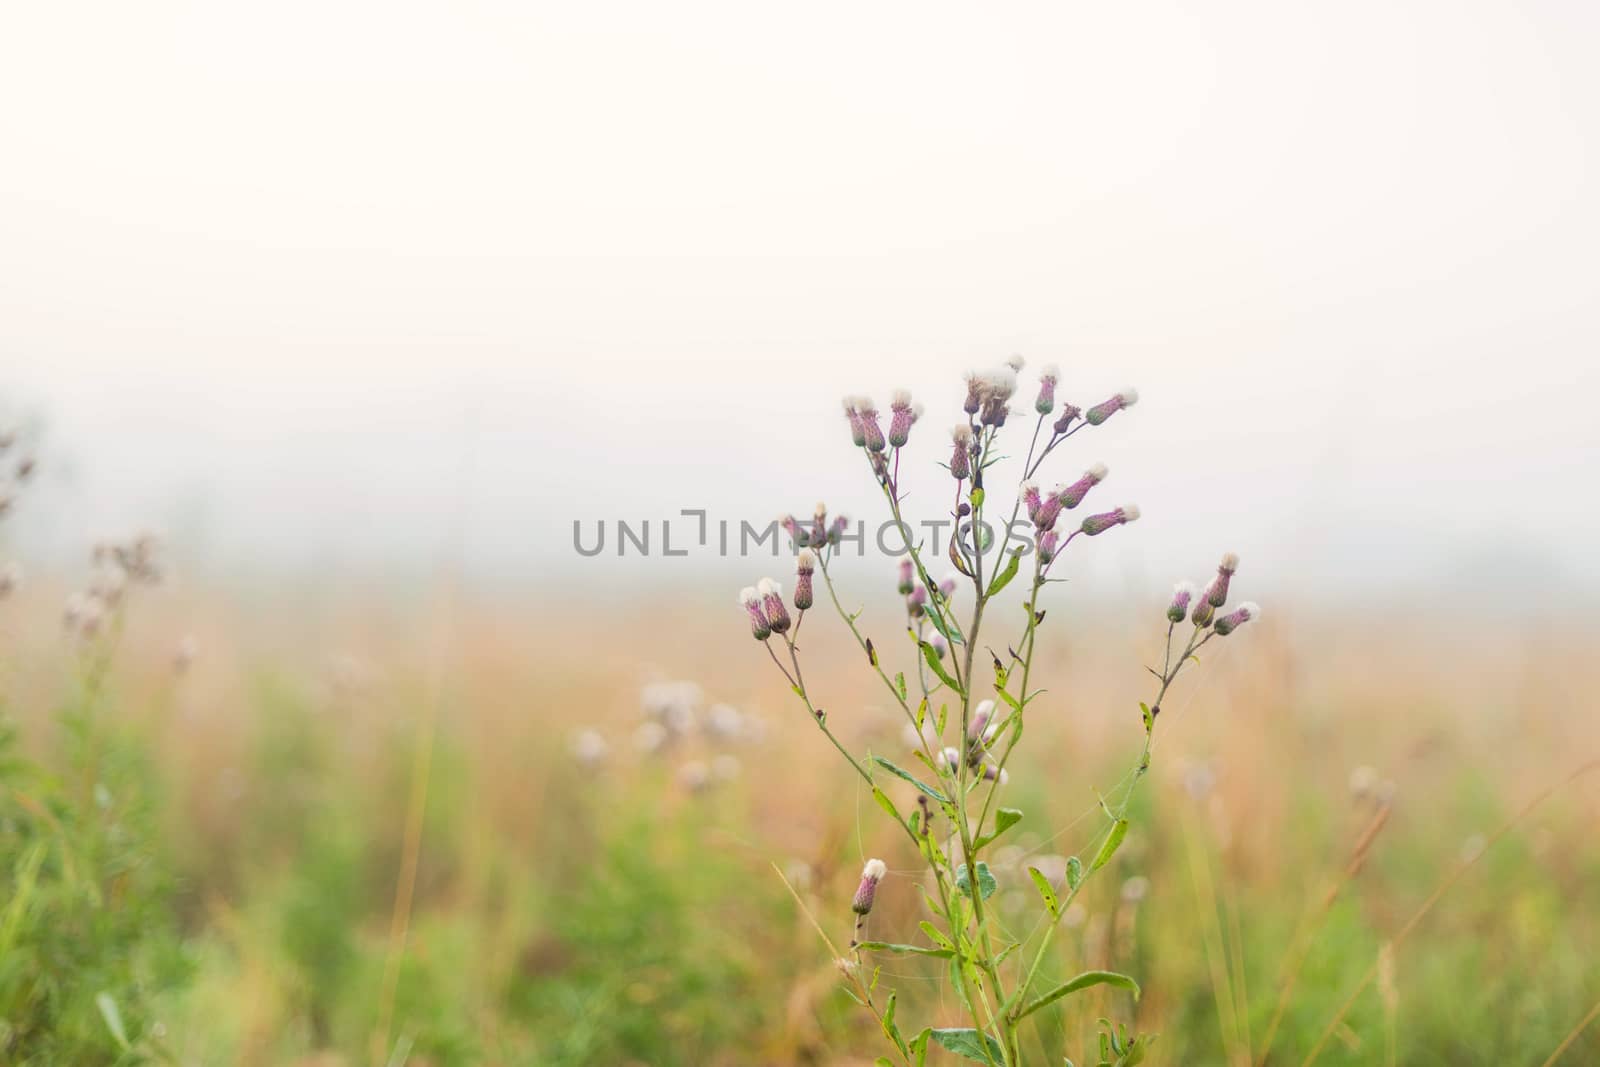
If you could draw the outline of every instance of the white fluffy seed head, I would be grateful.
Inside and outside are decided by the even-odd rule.
[[[909,408],[912,402],[910,391],[902,388],[893,390],[891,396],[891,407],[898,408]]]
[[[841,398],[841,406],[846,414],[854,414],[857,410],[857,398],[853,395],[846,395]]]
[[[862,878],[876,882],[880,881],[887,875],[887,865],[881,859],[872,858],[865,863],[862,873]]]
[[[748,586],[740,590],[739,596],[739,600],[742,605],[747,607],[759,603],[760,595],[756,587]]]
[[[925,413],[925,408],[922,403],[918,402],[912,405],[911,412],[913,422],[920,420]]]
[[[1243,602],[1236,610],[1245,614],[1247,618],[1252,620],[1259,619],[1261,614],[1261,610],[1258,604],[1254,602]]]
[[[1006,366],[983,373],[981,380],[984,389],[995,398],[1003,401],[1015,393],[1017,382],[1016,371]]]
[[[1125,522],[1133,522],[1140,518],[1141,514],[1140,508],[1134,504],[1128,504],[1121,507]]]
[[[1020,372],[1025,364],[1024,359],[1018,354],[1014,354],[1005,361],[1005,365],[1011,369],[1013,373]]]
[[[1045,364],[1041,369],[1040,374],[1041,379],[1047,379],[1053,381],[1059,380],[1059,371],[1058,366],[1054,363]]]
[[[957,424],[952,430],[951,433],[952,440],[957,444],[964,446],[970,445],[972,438],[972,430],[970,424],[964,423]]]
[[[761,596],[781,596],[782,589],[780,583],[770,578],[762,578],[758,584],[757,589]]]
[[[1034,480],[1030,479],[1022,482],[1019,486],[1019,492],[1023,495],[1027,495],[1039,492],[1037,483]]]
[[[1196,587],[1194,583],[1184,580],[1175,584],[1173,588],[1174,597],[1182,595],[1186,595],[1192,598],[1196,592]]]
[[[1136,388],[1129,387],[1122,390],[1118,395],[1121,400],[1124,407],[1130,407],[1136,404],[1139,398],[1139,394]]]
[[[1222,558],[1220,564],[1221,569],[1226,571],[1231,574],[1237,570],[1239,563],[1239,558],[1236,553],[1228,552]]]
[[[797,569],[804,571],[814,570],[816,562],[816,557],[813,551],[809,548],[801,548],[797,554]]]
[[[1102,463],[1096,463],[1088,469],[1086,473],[1092,480],[1098,483],[1104,479],[1108,473],[1108,469],[1106,465]]]

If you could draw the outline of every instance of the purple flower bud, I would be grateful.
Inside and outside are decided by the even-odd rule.
[[[1089,516],[1083,522],[1080,528],[1081,532],[1088,536],[1096,536],[1116,526],[1137,520],[1141,514],[1137,505],[1126,505],[1112,511]]]
[[[783,601],[780,584],[769,578],[762,578],[757,587],[761,600],[761,608],[772,631],[779,634],[786,632],[790,625],[790,619]]]
[[[912,590],[907,599],[911,614],[915,617],[920,617],[924,614],[927,601],[927,593],[924,587],[919,586]]]
[[[1041,562],[1048,564],[1056,557],[1059,551],[1059,535],[1054,529],[1041,532],[1037,538],[1037,549]]]
[[[1203,627],[1209,625],[1215,616],[1215,609],[1206,598],[1202,596],[1195,601],[1191,614],[1191,621],[1197,626]]]
[[[990,726],[996,706],[994,700],[983,700],[976,706],[968,724],[968,742],[986,745],[992,742],[994,731]]]
[[[886,864],[880,859],[873,858],[868,860],[864,866],[860,882],[852,900],[851,909],[858,915],[867,915],[872,910],[878,885],[887,874]]]
[[[879,421],[879,413],[869,398],[860,398],[859,417],[863,427],[865,446],[870,452],[881,453],[887,446]]]
[[[802,548],[797,555],[797,578],[793,601],[795,608],[800,611],[808,610],[813,605],[813,577],[816,561],[814,553],[808,548]]]
[[[980,420],[984,426],[1002,427],[1009,412],[1008,402],[1016,390],[1016,371],[1007,366],[988,372],[981,376],[979,390],[981,405]]]
[[[1025,481],[1020,488],[1023,502],[1030,520],[1037,524],[1041,501],[1041,494],[1036,484],[1031,481]]]
[[[1058,485],[1049,495],[1044,498],[1033,515],[1033,522],[1038,530],[1047,530],[1053,528],[1062,510],[1062,501],[1059,494],[1064,490]]]
[[[1091,425],[1097,426],[1103,423],[1112,415],[1118,411],[1134,405],[1138,399],[1137,389],[1129,388],[1124,390],[1105,401],[1089,409],[1085,416],[1085,420]]]
[[[849,523],[845,516],[840,515],[835,517],[828,530],[827,537],[827,544],[837,547],[841,542],[843,533]]]
[[[935,633],[929,638],[929,644],[933,649],[937,658],[943,659],[948,651],[948,644],[942,635]]]
[[[826,543],[827,535],[827,516],[825,504],[819,501],[814,509],[812,528],[806,540],[801,543],[812,546],[820,547]]]
[[[1227,553],[1222,557],[1216,576],[1206,590],[1206,600],[1214,607],[1219,608],[1225,604],[1228,595],[1230,579],[1236,572],[1239,560],[1235,553]]]
[[[1062,505],[1068,509],[1076,508],[1092,488],[1103,480],[1109,471],[1103,464],[1095,464],[1076,482],[1062,490],[1060,494]]]
[[[1181,622],[1188,612],[1189,607],[1195,591],[1192,583],[1184,581],[1176,584],[1174,588],[1173,597],[1166,614],[1169,620],[1174,623]]]
[[[1042,368],[1040,379],[1040,386],[1034,409],[1041,414],[1048,414],[1053,411],[1055,402],[1054,395],[1058,377],[1058,369],[1052,364]]]
[[[892,394],[891,405],[892,416],[888,436],[888,443],[895,448],[903,447],[908,439],[909,431],[916,418],[909,391],[897,390]]]
[[[972,430],[968,424],[962,423],[957,425],[952,431],[952,454],[949,466],[951,474],[959,481],[968,478],[971,472],[970,459],[970,451],[972,440]]]
[[[969,372],[966,377],[967,395],[962,409],[970,416],[975,415],[979,412],[982,402],[982,389],[983,377],[976,372]]]
[[[897,591],[902,595],[909,595],[915,586],[913,562],[909,555],[900,558],[898,566],[898,578]]]
[[[938,583],[938,588],[941,596],[947,600],[954,595],[958,587],[958,578],[953,572],[944,576]]]
[[[1259,617],[1260,611],[1259,606],[1252,602],[1247,602],[1240,605],[1235,611],[1217,620],[1214,628],[1217,635],[1226,636],[1249,620]]]
[[[771,627],[762,610],[760,594],[755,587],[745,587],[739,594],[740,601],[747,611],[753,635],[757,640],[766,641],[771,633]]]
[[[858,447],[864,447],[866,443],[866,430],[860,414],[861,397],[848,396],[843,399],[843,407],[850,426],[853,443]]]
[[[1058,435],[1066,433],[1072,422],[1082,414],[1081,409],[1069,403],[1063,405],[1061,412],[1053,426],[1054,433]]]
[[[1007,771],[992,764],[984,763],[982,778],[987,781],[996,781],[1003,786],[1010,779]]]

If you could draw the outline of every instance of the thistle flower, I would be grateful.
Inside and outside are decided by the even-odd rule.
[[[1260,611],[1258,605],[1253,602],[1245,602],[1231,613],[1216,620],[1214,627],[1215,633],[1220,636],[1226,636],[1251,619],[1259,617]]]
[[[1106,477],[1108,469],[1104,464],[1096,463],[1076,482],[1062,490],[1059,495],[1063,506],[1069,510],[1077,507],[1091,489]]]
[[[844,515],[837,515],[833,520],[829,527],[827,534],[827,544],[837,547],[841,542],[843,533],[849,523]]]
[[[953,477],[959,481],[968,478],[971,472],[970,459],[970,452],[973,434],[970,425],[963,423],[954,426],[951,434],[953,445],[949,468]]]
[[[1061,412],[1053,426],[1053,432],[1058,435],[1066,433],[1070,427],[1072,422],[1082,414],[1081,409],[1074,405],[1067,403],[1062,406]]]
[[[862,397],[858,399],[859,406],[858,413],[862,424],[865,446],[871,453],[882,453],[886,447],[886,442],[879,421],[879,413],[870,398]]]
[[[993,781],[1000,785],[1006,785],[1010,779],[1007,771],[993,764],[985,763],[982,772],[982,776],[985,781]]]
[[[802,611],[809,609],[813,603],[813,576],[816,564],[815,554],[808,548],[801,548],[797,556],[797,576],[793,602],[796,609]]]
[[[913,561],[908,554],[900,558],[898,565],[898,577],[897,592],[903,596],[911,594],[915,586]]]
[[[1020,488],[1021,496],[1027,512],[1029,519],[1037,525],[1042,500],[1040,492],[1036,484],[1030,480],[1023,482]]]
[[[761,596],[756,587],[745,587],[740,591],[739,600],[746,610],[750,621],[753,635],[757,640],[766,641],[771,633],[771,626],[762,609]]]
[[[941,634],[935,633],[929,637],[929,644],[932,648],[937,658],[942,660],[948,652],[948,645],[944,637]]]
[[[1204,627],[1211,623],[1215,615],[1215,609],[1205,597],[1201,596],[1195,602],[1191,614],[1191,621],[1197,626]]]
[[[1218,568],[1217,574],[1206,590],[1206,599],[1214,607],[1221,608],[1226,601],[1231,577],[1236,573],[1239,561],[1237,554],[1229,552],[1223,556]]]
[[[919,586],[914,588],[907,598],[908,607],[912,616],[919,618],[924,614],[927,602],[927,592],[925,587]]]
[[[861,398],[854,396],[845,396],[842,401],[843,408],[851,429],[853,443],[858,447],[864,447],[866,443],[866,434],[865,427],[860,414]]]
[[[1015,392],[1017,384],[1015,371],[1007,366],[984,373],[980,383],[980,398],[982,402],[980,420],[984,426],[1002,427],[1009,412],[1008,403]]]
[[[1059,552],[1059,535],[1055,529],[1040,532],[1036,540],[1036,546],[1041,562],[1047,564],[1053,561]]]
[[[1195,588],[1193,584],[1187,581],[1181,581],[1175,585],[1172,600],[1166,613],[1169,620],[1174,623],[1181,622],[1188,612],[1189,606],[1195,592]]]
[[[1134,405],[1138,399],[1137,389],[1127,388],[1103,402],[1089,409],[1084,418],[1091,425],[1099,426],[1118,411]]]
[[[967,388],[967,394],[964,402],[963,409],[969,416],[975,416],[979,411],[982,403],[983,377],[977,371],[969,371],[965,377]]]
[[[942,598],[947,600],[954,595],[958,587],[958,576],[953,572],[947,572],[940,580],[938,584],[938,588]]]
[[[888,436],[888,443],[895,448],[903,447],[907,442],[910,428],[916,420],[917,415],[914,411],[909,391],[900,388],[892,393],[891,404],[892,416]]]
[[[999,724],[993,720],[996,706],[994,701],[985,699],[977,705],[969,721],[968,738],[970,743],[987,747],[993,740]]]
[[[1004,361],[1004,365],[1010,369],[1015,374],[1020,373],[1025,364],[1025,360],[1018,354],[1014,354]]]
[[[1048,530],[1053,528],[1059,516],[1063,506],[1061,496],[1066,488],[1057,484],[1043,500],[1033,516],[1033,521],[1038,530]]]
[[[874,858],[868,860],[863,868],[861,880],[852,900],[851,907],[856,914],[864,916],[872,911],[878,886],[887,873],[887,865],[880,859]]]
[[[1041,415],[1049,414],[1053,411],[1055,403],[1054,395],[1059,375],[1057,367],[1052,363],[1042,368],[1040,376],[1040,386],[1034,409]]]
[[[1140,516],[1140,509],[1135,505],[1129,504],[1112,511],[1089,516],[1084,520],[1080,528],[1081,532],[1088,536],[1096,536],[1111,528],[1137,520]]]
[[[757,587],[761,600],[761,607],[772,632],[784,634],[790,626],[790,619],[782,597],[781,584],[770,578],[762,578]]]
[[[800,527],[793,514],[784,514],[778,518],[779,524],[790,537],[792,545],[799,547],[808,543],[808,533]]]
[[[827,513],[825,504],[819,501],[815,506],[814,510],[812,527],[807,538],[802,544],[820,547],[826,542],[827,534]]]

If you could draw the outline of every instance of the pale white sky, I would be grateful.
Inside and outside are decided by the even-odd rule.
[[[44,553],[138,524],[166,528],[221,559],[355,567],[431,560],[454,529],[474,570],[613,579],[696,564],[574,559],[571,519],[658,517],[695,506],[732,518],[807,507],[820,495],[861,515],[870,496],[837,413],[837,394],[910,385],[932,409],[917,434],[930,464],[943,456],[963,369],[1018,353],[1063,366],[1063,394],[1088,404],[1131,382],[1146,399],[1062,465],[1111,464],[1107,501],[1139,500],[1148,520],[1098,554],[1104,572],[1166,581],[1237,547],[1271,580],[1320,587],[1450,573],[1500,558],[1509,575],[1595,582],[1600,220],[1595,154],[1600,125],[1600,5],[1573,3],[856,4],[196,3],[6,5],[0,21],[0,396],[49,420],[48,482],[22,529]],[[944,506],[936,470],[923,497]]]

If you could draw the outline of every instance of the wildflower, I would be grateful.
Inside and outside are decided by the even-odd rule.
[[[782,598],[781,584],[770,578],[763,578],[758,584],[757,589],[761,599],[761,607],[771,631],[782,635],[790,627],[790,620]]]
[[[866,435],[865,426],[861,418],[860,407],[863,399],[855,396],[845,396],[842,402],[844,411],[850,426],[853,443],[858,447],[865,447],[866,441]]]
[[[891,410],[892,414],[887,443],[896,448],[904,446],[907,442],[910,429],[916,419],[909,391],[901,389],[893,392],[891,399]]]
[[[886,447],[886,442],[879,421],[879,413],[870,398],[862,397],[857,399],[860,405],[858,412],[863,430],[865,447],[872,453],[882,453]]]
[[[609,746],[599,733],[590,728],[577,733],[572,742],[572,754],[579,764],[585,767],[594,767],[603,762],[609,751]]]
[[[1057,485],[1042,501],[1039,507],[1032,517],[1036,528],[1040,530],[1048,530],[1053,528],[1062,509],[1062,500],[1061,495],[1067,487]]]
[[[1084,520],[1080,528],[1081,532],[1088,536],[1095,536],[1113,527],[1137,520],[1140,516],[1140,509],[1135,505],[1129,504],[1112,511],[1089,516]]]
[[[1191,621],[1197,626],[1205,627],[1211,623],[1215,615],[1215,609],[1206,598],[1202,596],[1195,601],[1191,614]]]
[[[962,758],[960,751],[953,747],[944,747],[935,757],[936,770],[948,772],[952,774],[956,773],[961,764]]]
[[[970,416],[976,416],[982,406],[983,377],[977,371],[968,371],[965,376],[967,391],[963,406],[964,412]]]
[[[1014,354],[1004,361],[1004,365],[1010,369],[1015,374],[1020,373],[1025,364],[1024,359],[1018,354]]]
[[[814,508],[812,527],[807,539],[803,544],[820,547],[824,544],[827,538],[827,515],[825,503],[819,501]]]
[[[1109,471],[1104,464],[1096,463],[1076,482],[1062,490],[1059,494],[1063,507],[1070,510],[1078,506],[1093,487],[1103,481]]]
[[[1063,404],[1061,412],[1053,426],[1054,433],[1058,435],[1066,433],[1070,427],[1072,422],[1082,414],[1082,410],[1073,404]]]
[[[981,377],[980,396],[982,403],[980,420],[984,426],[1002,427],[1009,412],[1008,403],[1017,388],[1016,372],[1007,366],[986,373]]]
[[[1191,601],[1195,592],[1193,584],[1187,581],[1181,581],[1174,586],[1173,597],[1167,612],[1168,620],[1174,623],[1181,622],[1187,613]]]
[[[948,652],[948,645],[945,639],[942,635],[935,633],[930,637],[929,644],[932,648],[937,658],[942,660]]]
[[[806,531],[800,528],[796,519],[792,514],[786,514],[779,517],[778,521],[780,525],[789,536],[793,545],[797,547],[807,544],[809,535]]]
[[[953,448],[949,467],[951,474],[959,481],[971,476],[970,451],[972,440],[972,429],[967,423],[956,424],[952,431]]]
[[[1030,480],[1023,482],[1020,488],[1022,500],[1026,508],[1029,519],[1037,525],[1042,500],[1040,492],[1036,484]]]
[[[827,535],[827,543],[831,546],[837,547],[841,542],[843,533],[849,522],[843,514],[835,517],[829,527]]]
[[[913,617],[921,618],[924,614],[927,602],[927,593],[925,587],[917,586],[907,598],[908,607]]]
[[[816,562],[815,554],[808,548],[801,548],[797,556],[797,575],[793,601],[795,608],[801,612],[813,606],[813,578]]]
[[[1133,406],[1138,400],[1137,389],[1127,388],[1103,402],[1089,409],[1085,416],[1085,421],[1092,425],[1098,426],[1105,422],[1111,415],[1125,408]]]
[[[914,590],[914,575],[913,562],[910,555],[900,557],[897,592],[902,595],[908,595]]]
[[[878,885],[887,874],[887,866],[882,860],[875,858],[868,860],[863,868],[861,879],[852,901],[852,910],[859,915],[867,915],[872,910]]]
[[[991,744],[1000,723],[992,721],[996,705],[993,700],[983,700],[976,707],[969,721],[968,732],[969,743],[985,745]]]
[[[760,592],[754,587],[745,587],[740,592],[739,599],[747,611],[751,625],[753,635],[757,640],[766,641],[771,633],[771,626],[762,609]]]
[[[1035,409],[1041,416],[1053,412],[1055,402],[1054,395],[1058,379],[1058,370],[1054,363],[1046,366],[1041,370],[1039,391],[1035,405]]]
[[[954,595],[958,587],[958,576],[953,572],[947,572],[940,580],[938,584],[938,588],[942,598],[947,600]]]
[[[1000,785],[1006,785],[1010,779],[1007,771],[992,764],[986,763],[983,766],[982,776],[985,781],[993,781]]]
[[[1259,617],[1260,609],[1253,601],[1242,604],[1233,612],[1216,620],[1214,627],[1215,632],[1220,636],[1226,636],[1249,620]]]
[[[1052,529],[1039,533],[1036,542],[1036,547],[1041,562],[1047,564],[1053,561],[1059,552],[1059,534]]]
[[[1230,552],[1223,556],[1218,568],[1217,574],[1206,590],[1206,598],[1213,607],[1221,608],[1226,601],[1229,589],[1229,581],[1236,572],[1240,557]]]

